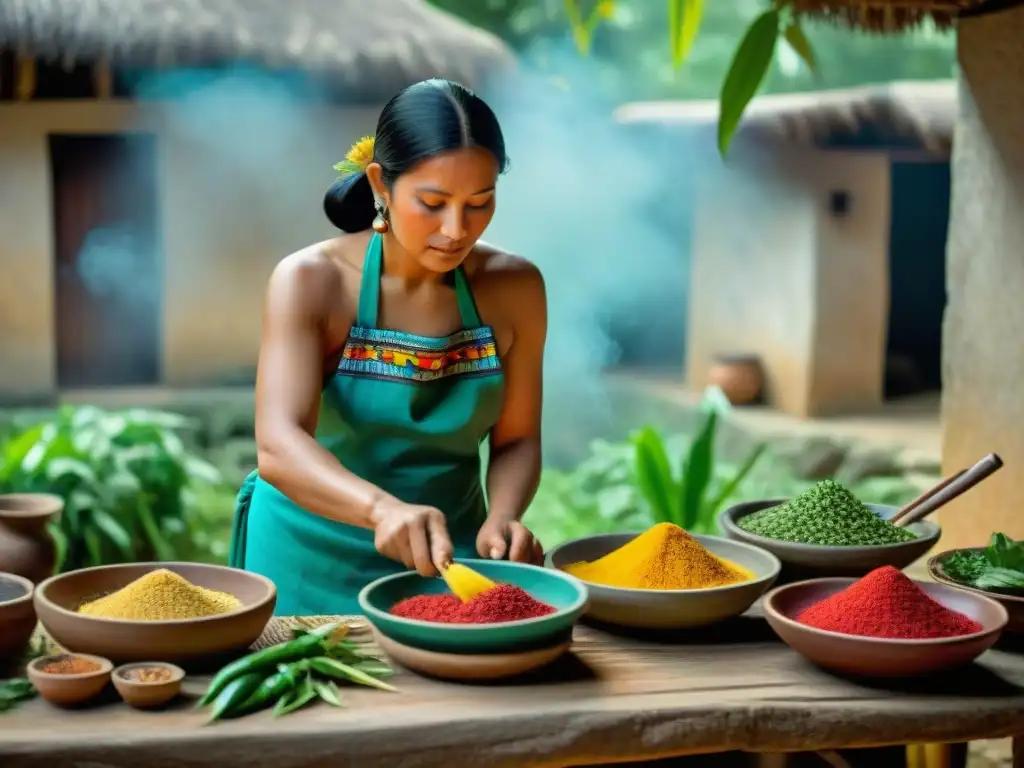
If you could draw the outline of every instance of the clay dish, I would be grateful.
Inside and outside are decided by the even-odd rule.
[[[68,651],[101,655],[118,663],[157,660],[181,663],[245,651],[261,634],[272,616],[276,601],[276,588],[270,580],[260,575],[223,566],[192,563],[156,563],[152,562],[102,566],[65,573],[45,580],[35,590],[35,608],[40,621],[53,640]],[[87,602],[120,589],[157,568],[176,572],[194,585],[232,594],[242,602],[242,607],[234,611],[209,617],[179,620],[143,621],[100,618],[77,613],[77,608]]]
[[[112,674],[112,681],[118,693],[125,702],[131,706],[142,709],[159,707],[169,702],[179,694],[185,673],[180,667],[162,662],[137,662],[116,667]],[[148,681],[134,678],[132,673],[142,669],[161,669],[170,675],[166,680]]]
[[[521,675],[534,671],[548,665],[566,653],[570,647],[572,640],[564,640],[550,647],[498,653],[468,654],[433,651],[406,645],[374,629],[374,636],[377,643],[389,658],[406,668],[425,675],[441,679],[460,681],[478,681],[504,679]]]
[[[585,582],[590,596],[588,616],[599,621],[624,627],[643,629],[682,629],[706,626],[741,615],[775,582],[780,570],[780,562],[773,554],[755,546],[717,536],[692,534],[697,541],[715,555],[729,560],[754,573],[754,580],[725,586],[683,590],[632,589]],[[625,545],[640,534],[636,532],[589,536],[563,543],[550,551],[546,558],[547,567],[558,570],[575,562],[592,562]]]
[[[795,618],[806,608],[846,588],[858,580],[851,578],[825,578],[793,583],[775,588],[764,597],[763,606],[765,618],[781,639],[795,651],[820,667],[852,675],[873,678],[911,677],[950,669],[972,661],[996,642],[1007,623],[1007,612],[999,603],[987,597],[931,582],[915,581],[930,597],[950,609],[966,615],[982,625],[981,632],[949,638],[911,640],[866,637],[821,630],[800,623]]]
[[[36,616],[33,603],[34,585],[29,579],[12,574],[0,573],[0,662],[20,658],[28,646],[36,625]]]
[[[906,542],[872,546],[830,546],[803,544],[772,539],[750,533],[739,527],[738,521],[747,515],[786,503],[788,498],[745,502],[731,507],[719,514],[718,523],[721,530],[728,538],[757,546],[774,554],[782,562],[782,575],[779,581],[825,577],[858,577],[866,575],[877,568],[888,564],[901,570],[926,554],[938,540],[941,533],[940,526],[924,520],[906,527],[919,538]],[[883,520],[892,517],[900,508],[885,505],[865,504],[871,511]]]
[[[99,695],[110,680],[113,665],[108,659],[88,654],[75,653],[50,655],[35,659],[28,665],[27,676],[41,697],[52,704],[64,707],[70,707],[86,703]],[[42,668],[49,663],[72,657],[94,662],[100,666],[97,670],[75,674],[58,674],[42,672]]]
[[[954,588],[977,594],[983,595],[999,603],[1006,609],[1009,618],[1006,631],[1013,633],[1024,633],[1024,596],[1007,594],[979,589],[958,582],[951,578],[942,568],[942,562],[954,553],[971,551],[980,552],[986,548],[979,547],[975,548],[949,550],[935,555],[928,560],[928,569],[930,574],[936,581]]]
[[[53,574],[57,553],[55,543],[46,530],[47,525],[56,519],[63,510],[64,502],[59,496],[42,493],[21,493],[17,494],[0,494],[0,560],[3,570],[28,578],[34,583],[39,583]]]

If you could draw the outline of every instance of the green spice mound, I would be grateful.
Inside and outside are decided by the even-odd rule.
[[[824,480],[785,504],[757,512],[741,518],[736,523],[744,531],[767,538],[798,543],[832,546],[865,546],[890,544],[908,541],[918,538],[913,532],[893,525],[879,518],[844,487],[832,480]]]

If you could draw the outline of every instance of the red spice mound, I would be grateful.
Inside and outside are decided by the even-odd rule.
[[[883,638],[910,639],[942,638],[970,634],[981,630],[983,626],[968,617],[945,607],[933,599],[904,574],[893,566],[884,566],[873,571],[844,590],[805,609],[797,618],[799,622],[819,629],[847,634]]]
[[[390,613],[398,617],[443,623],[479,624],[507,622],[543,616],[555,612],[554,607],[533,598],[521,588],[513,585],[502,584],[481,593],[467,603],[463,603],[456,596],[449,594],[417,596],[400,601],[391,608]]]

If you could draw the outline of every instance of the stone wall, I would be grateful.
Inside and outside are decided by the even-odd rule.
[[[992,450],[1000,454],[1008,467],[940,513],[944,532],[942,544],[949,547],[981,545],[993,529],[1017,539],[1024,538],[1024,372],[1024,41],[1024,7],[964,20],[959,23],[960,105],[952,162],[952,202],[947,254],[947,306],[944,322],[943,468],[946,473],[968,466]]]

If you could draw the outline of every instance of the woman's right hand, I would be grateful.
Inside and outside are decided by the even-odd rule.
[[[405,503],[393,498],[386,498],[375,503],[372,515],[375,547],[380,553],[407,566],[425,577],[437,576],[445,565],[451,562],[453,555],[453,547],[447,528],[445,514],[433,507]]]

